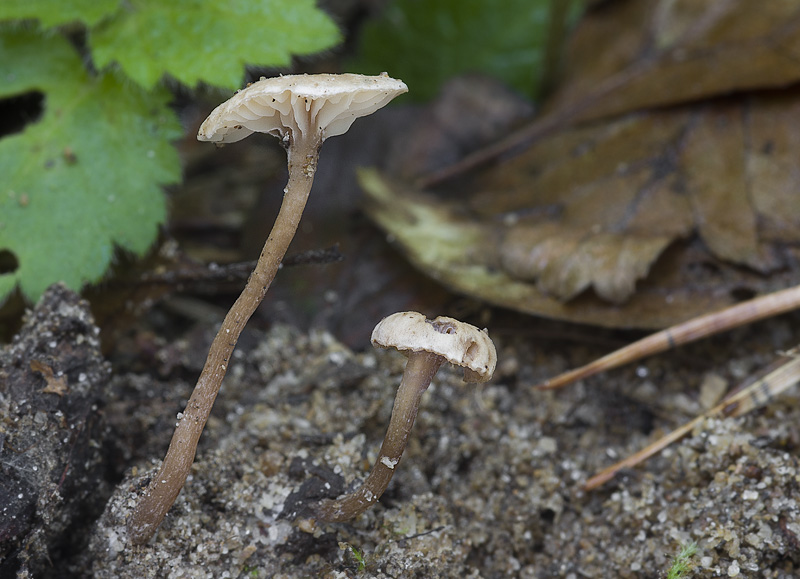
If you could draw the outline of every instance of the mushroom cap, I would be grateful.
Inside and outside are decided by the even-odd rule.
[[[265,78],[251,84],[214,109],[198,130],[198,140],[220,143],[236,142],[255,132],[268,133],[283,139],[291,132],[294,139],[307,138],[319,133],[321,140],[345,133],[356,118],[368,115],[381,108],[394,98],[408,90],[406,84],[383,73],[377,77],[354,74],[335,74],[293,75]]]
[[[415,312],[399,312],[382,319],[374,329],[370,340],[374,347],[395,348],[405,353],[409,351],[428,351],[444,357],[448,362],[465,368],[464,377],[465,382],[486,382],[492,377],[497,361],[496,349],[487,331],[449,317],[440,316],[430,321],[422,314]]]

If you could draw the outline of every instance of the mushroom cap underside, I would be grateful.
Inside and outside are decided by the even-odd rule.
[[[234,96],[214,109],[198,130],[198,140],[225,143],[237,142],[255,132],[267,133],[282,138],[290,133],[296,138],[306,138],[318,133],[322,139],[346,133],[356,118],[368,115],[381,108],[398,95],[407,92],[407,87],[402,81],[391,78],[386,73],[376,76],[349,74],[289,75],[262,79],[237,92]]]
[[[449,317],[440,316],[430,321],[424,315],[416,312],[401,312],[390,315],[379,322],[373,331],[371,340],[374,347],[395,348],[403,352],[412,351],[428,351],[444,357],[448,362],[465,368],[465,382],[485,382],[491,378],[497,362],[496,349],[487,331]]]

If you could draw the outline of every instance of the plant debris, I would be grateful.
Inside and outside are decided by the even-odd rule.
[[[365,209],[415,266],[455,291],[530,314],[611,327],[661,328],[734,304],[744,296],[759,295],[800,283],[797,248],[800,243],[800,184],[794,162],[800,153],[800,143],[793,129],[799,117],[798,98],[797,31],[800,10],[789,2],[763,12],[744,1],[640,2],[621,0],[590,9],[571,38],[564,79],[529,125],[498,134],[496,144],[486,147],[497,163],[465,178],[443,182],[433,174],[408,182],[413,169],[399,161],[403,173],[365,173],[361,182],[369,198]],[[429,128],[421,123],[414,131],[429,138]]]

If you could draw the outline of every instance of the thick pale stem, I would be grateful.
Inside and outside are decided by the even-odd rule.
[[[263,299],[294,236],[311,189],[316,168],[321,138],[311,138],[296,142],[290,142],[288,149],[289,178],[281,208],[254,270],[240,296],[230,309],[210,347],[207,360],[193,392],[182,415],[179,419],[165,458],[158,473],[151,482],[128,523],[129,536],[132,544],[144,544],[151,538],[180,492],[191,469],[199,440],[226,372],[237,341],[245,325]]]
[[[417,414],[421,398],[441,365],[446,360],[441,356],[426,352],[411,352],[396,396],[388,429],[377,459],[369,475],[359,489],[339,499],[323,501],[315,510],[315,515],[318,520],[328,522],[343,522],[354,518],[364,512],[379,499],[387,488],[404,451]]]

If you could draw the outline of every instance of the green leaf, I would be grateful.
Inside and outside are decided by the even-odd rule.
[[[120,3],[120,0],[3,0],[0,4],[0,20],[23,19],[38,19],[43,27],[50,27],[78,21],[90,26],[94,25],[104,17],[109,15],[115,11]]]
[[[145,87],[153,87],[165,72],[190,87],[202,82],[221,87],[238,88],[241,84],[245,65],[280,66],[289,64],[292,54],[308,54],[329,48],[339,41],[339,33],[334,23],[309,0],[230,0],[223,2],[204,0],[178,0],[171,2],[160,0],[129,0],[121,12],[91,32],[89,40],[95,62],[100,69],[115,61],[135,81]]]
[[[525,94],[535,95],[544,72],[549,29],[551,24],[550,6],[570,0],[505,0],[501,2],[489,2],[485,0],[398,0],[387,7],[381,19],[364,26],[359,58],[352,66],[356,71],[373,74],[386,70],[394,77],[403,79],[413,89],[410,94],[417,99],[426,100],[435,96],[441,84],[450,77],[467,72],[481,72],[498,77]],[[568,16],[574,19],[574,9]]]
[[[0,30],[0,98],[34,92],[43,93],[45,106],[40,121],[27,126],[23,132],[0,138],[0,249],[16,256],[17,270],[0,275],[0,301],[18,284],[24,296],[34,301],[52,282],[63,281],[74,290],[103,276],[112,259],[115,244],[139,255],[155,240],[158,224],[165,218],[165,201],[160,185],[177,182],[181,173],[177,152],[169,142],[182,134],[176,116],[167,106],[170,94],[163,90],[147,92],[111,74],[89,77],[72,45],[61,35],[44,35],[32,29]]]

